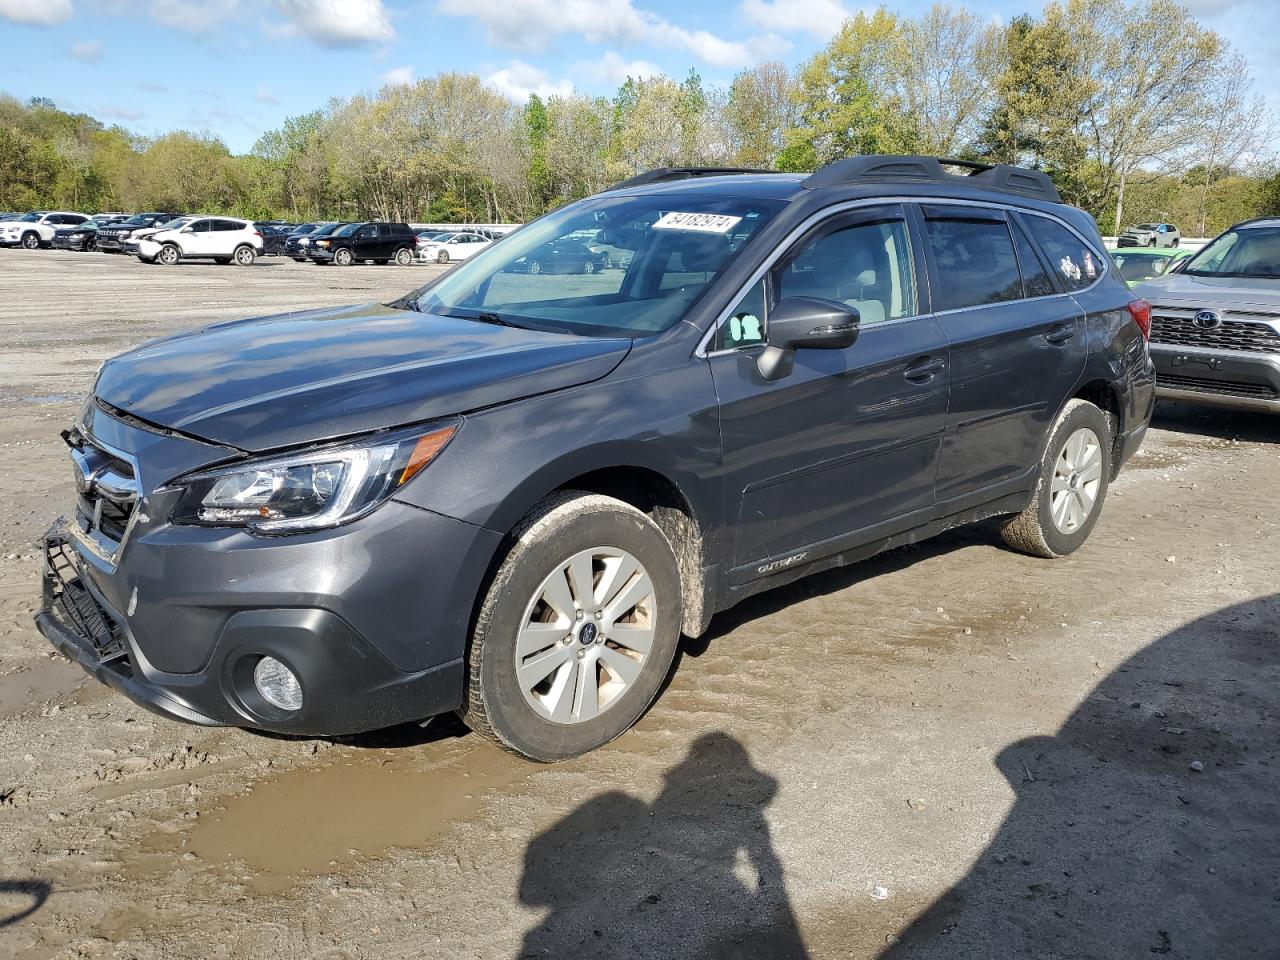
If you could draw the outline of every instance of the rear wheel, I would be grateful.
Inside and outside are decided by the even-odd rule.
[[[165,244],[161,248],[156,257],[156,261],[166,266],[172,266],[177,264],[181,258],[181,251],[175,244]]]
[[[333,262],[340,266],[350,266],[355,261],[351,250],[346,248],[340,248],[333,254]]]
[[[237,266],[252,266],[256,260],[257,255],[255,250],[252,246],[246,245],[241,245],[234,250],[233,259]]]
[[[1005,541],[1016,549],[1035,556],[1054,558],[1072,553],[1086,541],[1098,518],[1107,493],[1111,471],[1111,432],[1106,415],[1096,406],[1084,400],[1070,400],[1052,429],[1042,460],[1039,477],[1032,501],[1024,511],[1009,521],[1001,531]]]
[[[649,517],[624,502],[603,496],[570,492],[554,495],[535,507],[513,534],[514,542],[488,590],[474,627],[469,658],[469,688],[463,719],[476,732],[523,756],[544,762],[570,758],[609,742],[631,727],[654,699],[674,658],[681,622],[681,584],[676,559],[668,539]]]
[[[396,251],[394,259],[397,265],[402,266],[408,266],[412,263],[413,257],[412,253],[406,248],[402,248]]]

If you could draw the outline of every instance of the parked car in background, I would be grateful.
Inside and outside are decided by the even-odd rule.
[[[446,237],[429,242],[426,246],[419,248],[418,255],[421,260],[445,264],[455,261],[466,260],[490,246],[494,241],[477,233],[466,232],[450,234]]]
[[[1280,413],[1280,217],[1250,219],[1231,228],[1179,265],[1179,269],[1139,285],[1134,291],[1153,304],[1151,351],[1157,369],[1157,393],[1159,397]]]
[[[96,238],[97,248],[104,252],[115,253],[126,252],[123,245],[138,232],[162,226],[180,215],[172,212],[148,212],[133,215],[121,221],[99,229]]]
[[[314,241],[308,249],[308,256],[318,264],[332,263],[341,266],[348,266],[358,262],[372,262],[378,264],[386,264],[392,261],[405,267],[413,262],[416,248],[416,236],[406,223],[378,222],[352,223]]]
[[[0,222],[16,219],[23,214],[17,212],[0,212]]]
[[[1116,265],[1121,277],[1131,287],[1150,279],[1164,274],[1173,268],[1176,263],[1189,257],[1190,251],[1167,248],[1163,249],[1126,248],[1111,251],[1112,258]]]
[[[1118,237],[1117,247],[1178,247],[1181,238],[1180,232],[1175,225],[1164,223],[1143,223],[1128,228]]]
[[[285,255],[287,241],[297,226],[286,223],[254,222],[254,225],[262,235],[263,243],[263,256]]]
[[[297,262],[306,262],[308,258],[307,251],[310,245],[317,239],[328,234],[343,225],[341,222],[317,222],[299,225],[286,239],[285,246],[285,254]]]
[[[173,265],[185,260],[198,259],[210,259],[222,264],[252,265],[262,252],[264,244],[262,235],[251,221],[227,217],[185,217],[167,223],[164,228],[139,241],[137,256],[142,261]]]
[[[595,748],[626,732],[662,690],[683,635],[703,635],[715,613],[771,587],[993,516],[1011,547],[1045,559],[1069,555],[1088,541],[1116,474],[1144,440],[1155,383],[1146,343],[1149,308],[1118,279],[1090,215],[1065,204],[1044,172],[974,165],[961,177],[927,157],[856,157],[807,175],[659,169],[554,211],[399,300],[213,325],[144,344],[103,364],[78,421],[64,434],[79,481],[70,516],[47,534],[40,632],[97,678],[158,712],[193,723],[238,725],[307,737],[350,733],[457,711],[476,733],[526,757],[557,761]],[[608,219],[635,252],[629,269],[583,283],[578,276],[513,274],[511,264]],[[819,698],[814,687],[784,691],[798,710]],[[821,628],[798,632],[821,663]]]
[[[26,249],[51,246],[56,231],[61,228],[80,225],[90,218],[86,215],[72,212],[58,211],[31,211],[13,220],[0,222],[0,246],[20,246]]]
[[[101,225],[95,219],[89,219],[80,224],[62,227],[55,231],[51,244],[54,249],[60,249],[80,251],[84,252],[96,249],[96,234]]]
[[[512,272],[535,274],[590,274],[605,270],[611,265],[610,254],[604,250],[596,251],[580,239],[565,238],[544,245],[513,261],[508,269]]]

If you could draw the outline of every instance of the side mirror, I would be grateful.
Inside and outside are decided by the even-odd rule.
[[[795,351],[800,348],[815,349],[844,349],[853,345],[858,337],[860,318],[857,310],[841,302],[811,297],[796,296],[786,298],[778,302],[768,316],[767,345],[757,358],[758,369],[763,378],[770,381],[782,379],[793,371]]]

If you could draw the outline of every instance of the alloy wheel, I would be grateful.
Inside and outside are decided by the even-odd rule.
[[[1103,459],[1101,443],[1097,435],[1090,427],[1080,427],[1069,436],[1056,462],[1050,488],[1050,513],[1054,524],[1061,533],[1073,533],[1087,521],[1095,506],[1103,478]]]
[[[657,599],[651,577],[635,556],[618,548],[600,545],[575,554],[548,574],[526,605],[515,647],[515,665],[519,686],[527,704],[542,717],[558,723],[570,724],[590,721],[615,705],[641,675],[654,642],[657,619]]]

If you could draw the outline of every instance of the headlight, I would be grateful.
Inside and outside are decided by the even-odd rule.
[[[194,473],[168,484],[183,491],[172,518],[174,523],[245,527],[257,532],[270,533],[318,529],[346,523],[368,513],[429,464],[455,435],[458,423],[426,433],[418,432],[386,435],[365,443],[334,447]]]
[[[301,237],[298,241],[298,246],[305,246],[310,244],[310,239],[306,237]]]
[[[330,241],[326,239],[316,240],[316,245],[323,247],[327,247],[330,245]]]

